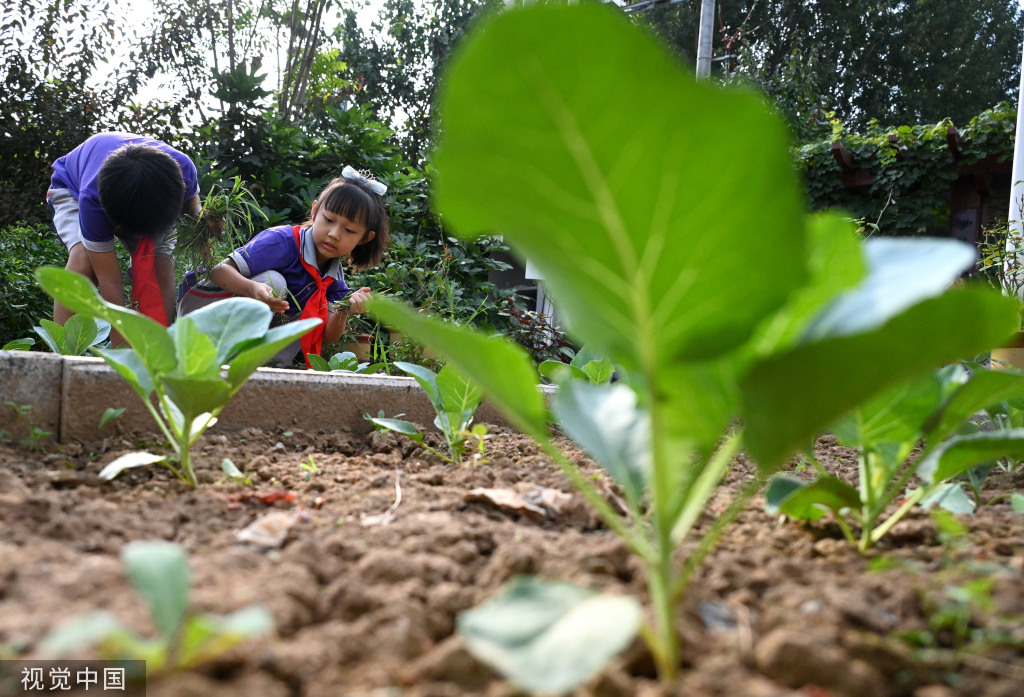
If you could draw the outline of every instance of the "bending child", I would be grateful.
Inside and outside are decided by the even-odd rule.
[[[175,280],[172,231],[183,213],[198,217],[201,211],[196,167],[188,156],[157,140],[127,133],[101,133],[93,136],[54,163],[47,201],[53,214],[54,225],[69,254],[66,268],[85,276],[98,286],[101,296],[107,301],[120,306],[125,305],[125,294],[115,246],[115,236],[128,248],[132,261],[132,307],[167,326],[174,310]],[[62,326],[73,313],[59,303],[54,302],[54,321]],[[125,340],[115,331],[111,331],[111,345],[116,346]]]
[[[178,292],[178,314],[183,315],[221,299],[234,296],[250,297],[266,303],[273,312],[283,315],[285,320],[318,317],[324,322],[274,358],[280,365],[289,366],[301,346],[304,354],[319,354],[324,346],[334,343],[344,332],[348,315],[362,312],[371,295],[369,288],[361,288],[350,294],[341,263],[347,259],[357,270],[379,263],[389,241],[389,222],[382,196],[387,190],[383,184],[365,176],[350,167],[345,167],[342,176],[331,181],[313,203],[309,219],[303,225],[274,227],[263,231],[211,270],[207,281],[201,281],[194,270],[185,275]],[[334,310],[331,306],[347,297],[348,308]]]

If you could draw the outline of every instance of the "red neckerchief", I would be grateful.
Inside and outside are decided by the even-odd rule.
[[[155,249],[154,239],[150,237],[140,237],[137,241],[134,252],[131,256],[132,264],[132,288],[131,295],[132,307],[136,309],[141,313],[159,322],[166,327],[168,323],[161,290],[156,275],[154,263]]]
[[[318,318],[322,320],[321,324],[301,337],[300,342],[307,368],[311,368],[307,354],[312,353],[319,355],[322,349],[322,344],[328,313],[328,304],[326,294],[327,289],[336,279],[329,277],[324,280],[316,266],[309,263],[303,258],[300,231],[302,226],[293,226],[293,234],[298,248],[300,262],[316,283],[317,289],[309,299],[303,308],[300,319],[313,318]]]

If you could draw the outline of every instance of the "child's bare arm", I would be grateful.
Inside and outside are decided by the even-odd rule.
[[[238,296],[253,298],[267,304],[274,313],[284,313],[290,306],[286,299],[275,296],[274,290],[270,285],[253,281],[243,276],[234,261],[230,257],[219,264],[211,271],[210,278],[219,287]]]

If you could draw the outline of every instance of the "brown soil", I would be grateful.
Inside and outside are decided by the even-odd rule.
[[[507,512],[468,496],[477,487],[512,488],[525,483],[572,492],[558,468],[519,435],[499,431],[489,445],[490,463],[461,467],[442,464],[397,435],[288,432],[269,434],[252,431],[206,435],[197,447],[201,488],[189,491],[158,466],[128,472],[112,483],[99,480],[97,472],[117,455],[140,446],[123,438],[92,444],[50,445],[42,452],[0,445],[0,655],[39,658],[38,643],[54,626],[86,610],[108,609],[139,633],[153,631],[145,611],[123,576],[118,554],[128,540],[172,540],[187,549],[193,571],[192,610],[224,614],[258,602],[270,610],[276,623],[276,635],[254,640],[197,670],[150,680],[148,695],[279,697],[513,695],[518,693],[467,654],[454,631],[455,616],[492,596],[512,575],[530,573],[643,597],[640,567],[577,499],[554,518],[540,520]],[[767,517],[760,497],[752,502],[707,561],[677,613],[686,656],[679,683],[663,689],[653,679],[650,657],[639,642],[578,693],[598,697],[634,695],[860,697],[1019,697],[1024,691],[1024,515],[1014,514],[1005,499],[960,519],[970,531],[962,537],[940,536],[926,513],[917,511],[868,556],[860,556],[844,541],[834,524],[801,525]],[[929,653],[916,652],[896,633],[923,631],[952,601],[945,590],[979,578],[992,579],[991,608],[975,608],[967,632],[937,631]],[[238,543],[235,533],[272,510],[300,512],[282,548],[267,552]],[[817,444],[827,468],[855,481],[852,453],[825,438]],[[739,460],[710,506],[710,514],[720,511],[753,470]],[[985,489],[988,496],[1024,489],[1024,471],[993,473]],[[998,629],[1009,630],[1016,649],[996,641],[970,652],[952,650],[958,641],[995,636]],[[252,474],[253,487],[218,482],[224,457]],[[402,499],[387,525],[368,517],[386,512],[395,501],[397,476]],[[294,492],[294,501],[263,502],[257,495],[275,491]],[[307,477],[309,455],[322,471]],[[588,471],[594,466],[577,453],[574,459]]]

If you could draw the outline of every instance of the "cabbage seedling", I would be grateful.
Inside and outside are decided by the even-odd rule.
[[[83,315],[72,315],[63,326],[46,319],[40,320],[40,326],[32,327],[53,352],[63,355],[83,355],[93,346],[100,344],[108,338],[110,331],[110,326],[108,322]]]
[[[811,438],[854,407],[899,382],[965,355],[976,355],[1008,337],[1016,326],[1017,302],[978,288],[942,293],[974,259],[968,246],[949,240],[860,241],[839,214],[806,217],[785,127],[756,96],[699,83],[651,38],[602,5],[536,6],[501,13],[468,37],[452,63],[440,96],[441,137],[436,154],[435,203],[455,235],[500,234],[513,252],[537,266],[568,335],[606,357],[622,372],[616,383],[561,382],[551,408],[560,426],[609,472],[622,491],[629,512],[623,517],[549,440],[547,408],[530,360],[520,347],[460,327],[444,326],[386,299],[373,299],[369,309],[384,322],[433,347],[472,381],[520,430],[536,439],[645,568],[649,610],[609,624],[588,594],[542,593],[543,584],[513,587],[501,609],[488,605],[488,616],[508,619],[529,608],[529,622],[479,622],[473,613],[458,620],[470,651],[528,691],[563,695],[593,674],[592,656],[608,656],[639,631],[651,651],[662,681],[674,681],[682,660],[675,608],[701,560],[769,474]],[[688,559],[677,551],[701,520],[707,502],[742,446],[760,472],[708,525]],[[924,259],[924,274],[868,274],[874,257],[892,257],[910,272]],[[935,334],[934,326],[956,326],[958,331]]]
[[[73,619],[54,630],[41,641],[40,652],[47,656],[62,657],[93,647],[105,658],[111,660],[145,660],[148,674],[188,669],[210,660],[232,647],[251,638],[271,632],[274,620],[266,609],[253,605],[226,616],[187,613],[191,574],[185,552],[177,545],[161,541],[131,542],[123,548],[121,556],[127,577],[148,608],[156,630],[156,636],[151,638],[136,635],[109,612],[96,611]]]
[[[831,510],[847,539],[863,553],[873,546],[916,505],[960,494],[961,507],[955,512],[970,512],[974,507],[952,479],[976,466],[1005,457],[1024,457],[1024,427],[983,432],[969,419],[980,411],[1024,399],[1024,376],[979,369],[970,379],[965,368],[955,364],[900,385],[863,404],[834,425],[833,430],[841,444],[858,449],[859,483],[855,488],[825,471],[809,452],[809,458],[819,471],[819,477],[808,483],[784,475],[773,478],[766,492],[766,510],[772,514],[781,513],[800,520],[817,520]],[[906,461],[921,442],[924,446],[911,466]],[[910,491],[905,490],[916,473],[921,485]],[[889,507],[902,495],[902,502],[893,511]],[[860,528],[858,534],[850,520]]]
[[[472,443],[476,443],[478,453],[482,456],[486,430],[482,425],[472,426],[474,415],[482,400],[482,393],[474,384],[463,377],[455,367],[444,366],[437,375],[426,367],[399,361],[392,364],[413,377],[423,388],[436,412],[434,424],[442,433],[448,449],[448,456],[426,445],[423,434],[410,422],[392,418],[365,416],[366,419],[382,429],[394,431],[411,439],[441,459],[454,464],[461,463],[464,455]]]
[[[89,280],[79,274],[55,267],[42,267],[36,270],[36,278],[45,291],[75,313],[107,320],[131,344],[131,348],[92,349],[132,386],[167,438],[174,452],[173,459],[131,453],[109,464],[100,475],[112,479],[126,468],[161,462],[190,487],[196,487],[198,483],[191,461],[190,449],[253,372],[284,347],[318,324],[320,319],[305,319],[268,329],[272,312],[264,303],[246,298],[227,298],[179,319],[169,329],[139,313],[104,301]]]

